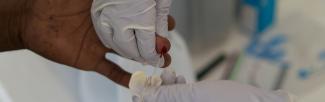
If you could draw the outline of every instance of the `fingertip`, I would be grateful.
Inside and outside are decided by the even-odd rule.
[[[170,49],[171,48],[171,44],[169,40],[160,36],[157,34],[156,35],[156,50],[158,54],[163,54],[167,53]]]
[[[165,61],[163,62],[165,62],[162,68],[164,68],[168,67],[171,63],[171,56],[168,54],[164,54],[163,56]]]
[[[170,31],[174,29],[176,25],[176,24],[175,20],[172,16],[168,15],[168,30]]]

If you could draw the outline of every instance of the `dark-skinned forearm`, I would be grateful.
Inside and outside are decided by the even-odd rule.
[[[31,0],[0,0],[0,46],[0,51],[8,51],[22,49],[25,47],[21,38],[22,32],[24,28],[24,20],[28,11],[30,7],[31,6],[29,2],[33,1]]]

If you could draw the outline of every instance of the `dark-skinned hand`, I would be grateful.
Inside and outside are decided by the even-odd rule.
[[[127,87],[130,79],[130,74],[122,69],[117,65],[105,59],[105,53],[110,52],[115,53],[112,49],[107,48],[101,43],[96,34],[93,27],[90,14],[90,8],[93,0],[34,0],[33,2],[31,1],[31,10],[26,13],[26,17],[23,21],[23,32],[21,36],[22,41],[25,47],[46,58],[55,62],[66,65],[74,67],[82,70],[89,71],[95,71],[105,76],[110,79],[119,84]],[[159,45],[166,45],[164,39],[157,36],[157,40],[156,47],[159,53]],[[169,30],[173,29],[175,25],[174,20],[169,16]],[[170,56],[168,54],[164,55],[166,62],[169,62],[164,66],[168,66],[170,63]]]

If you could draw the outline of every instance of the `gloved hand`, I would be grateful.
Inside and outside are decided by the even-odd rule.
[[[132,98],[133,102],[292,102],[289,95],[283,92],[275,92],[267,91],[246,85],[245,85],[230,81],[216,80],[204,81],[196,83],[189,84],[185,84],[185,80],[182,78],[169,73],[168,71],[164,71],[160,80],[158,77],[152,78],[151,77],[145,78],[144,73],[134,73],[131,78],[129,86],[131,91],[134,95]]]
[[[171,0],[94,0],[91,10],[92,19],[94,24],[95,29],[102,42],[107,48],[111,48],[115,51],[122,56],[139,62],[147,63],[156,67],[160,59],[163,63],[157,66],[161,67],[165,64],[164,60],[166,57],[161,57],[160,53],[165,53],[161,51],[161,50],[165,50],[165,52],[169,50],[170,45],[168,40],[161,40],[167,43],[162,47],[156,46],[156,36],[166,38],[168,33],[168,28],[167,19],[168,21],[169,8],[171,4]],[[159,53],[156,51],[156,47],[161,48]]]

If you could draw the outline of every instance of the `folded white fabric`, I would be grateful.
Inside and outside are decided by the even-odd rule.
[[[163,37],[167,37],[168,31],[167,17],[169,13],[169,8],[171,4],[171,0],[94,0],[92,5],[91,12],[93,22],[96,32],[103,44],[107,47],[112,49],[122,56],[142,63],[147,63],[151,65],[157,66],[159,59],[164,59],[156,52],[155,45],[155,41],[156,33]],[[164,63],[160,63],[160,67],[164,65]]]
[[[231,81],[219,80],[207,80],[195,83],[191,83],[185,84],[185,79],[182,77],[176,77],[175,73],[168,71],[164,71],[160,77],[154,76],[156,77],[150,77],[145,76],[145,74],[141,72],[137,72],[132,75],[129,86],[131,91],[134,95],[132,98],[133,102],[294,102],[294,97],[291,95],[283,91],[269,91]]]

